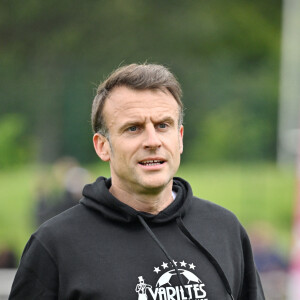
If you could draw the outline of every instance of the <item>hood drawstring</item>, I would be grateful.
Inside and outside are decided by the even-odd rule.
[[[197,247],[207,258],[212,265],[213,265],[222,281],[228,294],[230,295],[231,299],[231,300],[235,300],[232,294],[231,288],[227,278],[224,272],[219,264],[212,254],[202,245],[201,245],[199,241],[195,239],[185,226],[182,221],[181,217],[177,217],[176,220],[177,224],[179,228],[182,232],[193,244],[197,246]]]
[[[140,222],[152,238],[157,244],[161,250],[162,250],[166,257],[174,268],[176,272],[176,274],[178,278],[183,291],[185,297],[188,299],[189,297],[184,287],[184,284],[181,276],[177,267],[174,263],[173,260],[164,247],[155,235],[146,222],[143,218],[142,216],[138,215],[137,216]]]
[[[221,279],[224,285],[227,292],[232,300],[234,300],[232,293],[231,288],[225,274],[221,267],[217,261],[208,250],[201,245],[192,235],[187,229],[183,223],[181,217],[176,217],[176,221],[179,228],[186,237],[208,258],[209,262],[213,265]],[[166,250],[162,244],[155,235],[141,215],[137,215],[140,222],[152,238],[163,252],[175,270],[181,286],[183,290],[184,294],[187,298],[189,297],[186,292],[182,278],[177,267],[174,263],[173,260]]]

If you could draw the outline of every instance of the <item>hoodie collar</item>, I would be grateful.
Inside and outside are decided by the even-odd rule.
[[[143,217],[147,222],[160,223],[168,222],[179,216],[183,217],[187,209],[192,198],[192,190],[189,184],[181,178],[177,177],[173,178],[173,189],[177,194],[173,202],[167,207],[156,215],[136,210],[114,197],[109,191],[111,184],[111,178],[99,177],[94,183],[86,185],[83,190],[83,197],[80,202],[82,204],[101,213],[105,217],[111,220],[128,223],[137,220],[138,215]]]

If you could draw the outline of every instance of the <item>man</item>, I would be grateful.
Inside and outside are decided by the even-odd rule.
[[[148,298],[146,292],[148,288],[152,288],[151,285],[146,284],[145,285],[144,280],[142,276],[139,276],[139,283],[137,285],[135,290],[138,294],[139,295],[138,300],[147,300]]]
[[[85,186],[80,204],[46,222],[32,236],[26,245],[9,299],[134,299],[141,298],[162,300],[181,299],[214,300],[227,299],[256,300],[265,299],[253,260],[251,248],[246,232],[232,213],[210,202],[194,197],[188,182],[174,176],[180,164],[180,156],[183,150],[183,109],[180,86],[174,76],[164,66],[148,64],[133,64],[119,68],[114,72],[99,86],[92,108],[93,141],[95,150],[99,158],[110,163],[111,179],[99,177],[95,183]],[[137,281],[144,278],[148,287],[137,294]]]

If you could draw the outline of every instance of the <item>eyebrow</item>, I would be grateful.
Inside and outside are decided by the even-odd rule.
[[[136,119],[135,120],[131,120],[127,122],[124,123],[118,130],[118,132],[122,132],[126,129],[132,126],[140,126],[144,124],[144,121],[143,121]],[[175,120],[171,116],[167,116],[156,120],[154,120],[154,124],[167,123],[169,123],[171,125],[175,124]]]
[[[165,117],[164,117],[160,119],[157,121],[154,122],[157,124],[162,123],[166,123],[164,122],[171,124],[172,126],[175,122],[174,118],[173,118],[169,116]]]

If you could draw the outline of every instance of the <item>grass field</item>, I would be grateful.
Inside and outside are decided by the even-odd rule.
[[[289,244],[293,202],[295,197],[295,178],[293,170],[278,170],[273,164],[258,164],[252,165],[242,164],[213,166],[209,165],[182,165],[177,175],[182,177],[189,181],[196,196],[212,201],[225,207],[234,212],[246,227],[256,221],[263,220],[271,224],[276,229],[278,245],[287,251]],[[34,219],[35,195],[36,184],[39,175],[35,166],[28,166],[12,170],[0,171],[0,188],[1,192],[0,207],[0,248],[6,245],[14,249],[19,257],[31,233],[35,230]],[[100,175],[109,176],[108,167],[103,164],[88,167],[95,178]]]
[[[292,214],[295,197],[295,176],[292,170],[279,170],[272,164],[241,165],[208,166],[183,166],[178,173],[181,176],[188,180],[192,186],[195,195],[216,203],[232,211],[236,214],[243,225],[248,228],[258,222],[262,221],[272,226],[277,237],[278,246],[284,252],[288,251],[290,240],[290,233],[292,221]]]

